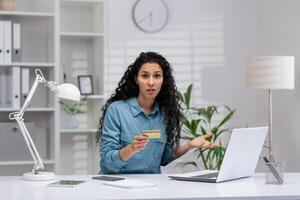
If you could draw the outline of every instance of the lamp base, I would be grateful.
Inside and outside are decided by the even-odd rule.
[[[30,181],[40,181],[53,180],[55,178],[55,174],[52,172],[40,172],[37,174],[33,174],[32,172],[28,172],[23,174],[23,180]]]

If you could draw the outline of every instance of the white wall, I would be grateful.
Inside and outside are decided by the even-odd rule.
[[[179,89],[184,90],[192,81],[194,84],[194,97],[202,101],[206,101],[202,97],[203,80],[202,82],[203,75],[202,70],[208,68],[224,68],[225,64],[224,43],[224,27],[225,29],[224,8],[227,1],[218,1],[214,0],[210,1],[186,0],[187,1],[178,0],[166,1],[170,12],[169,22],[163,30],[157,33],[146,33],[141,31],[135,26],[131,16],[132,8],[136,1],[130,0],[120,1],[116,0],[108,1],[109,12],[107,35],[108,39],[106,53],[106,68],[105,72],[107,75],[105,81],[107,83],[105,93],[110,93],[114,89],[122,74],[129,64],[132,63],[141,51],[154,51],[159,52],[165,56],[173,65],[175,78],[177,79],[177,85]]]
[[[108,18],[106,32],[108,39],[106,45],[105,84],[106,93],[110,94],[115,87],[117,82],[128,65],[133,61],[140,51],[152,50],[162,53],[173,65],[175,76],[179,89],[183,89],[191,82],[195,83],[194,94],[194,104],[208,103],[225,104],[237,110],[230,126],[258,126],[267,125],[267,92],[263,91],[246,89],[245,80],[245,66],[247,57],[260,53],[296,54],[300,49],[295,47],[297,40],[297,33],[286,32],[282,34],[281,29],[295,31],[300,22],[300,18],[296,18],[298,1],[287,0],[293,5],[286,5],[286,0],[267,1],[247,0],[165,0],[170,12],[170,19],[165,29],[158,33],[151,34],[142,32],[135,27],[131,17],[131,13],[135,0],[108,0]],[[274,99],[274,149],[279,158],[287,161],[287,171],[300,170],[300,161],[297,161],[297,150],[296,143],[299,138],[297,137],[296,120],[299,113],[296,100],[297,90],[275,92]],[[199,28],[204,20],[209,18],[218,24],[216,31],[218,37],[209,37],[208,40],[216,40],[220,43],[218,53],[213,55],[210,63],[198,61],[204,55],[195,53],[197,48],[201,48],[201,44],[196,44],[200,36]],[[173,162],[165,171],[170,172],[179,171]],[[191,154],[190,154],[180,160],[190,160]],[[290,137],[276,137],[281,134]],[[280,11],[284,7],[292,7]],[[258,169],[262,169],[261,162]],[[179,45],[173,45],[177,41]],[[224,59],[216,59],[221,57]]]

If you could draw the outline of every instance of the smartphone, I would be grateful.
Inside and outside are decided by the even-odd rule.
[[[126,179],[122,177],[110,176],[96,176],[94,177],[91,178],[93,179],[106,181],[117,181]]]

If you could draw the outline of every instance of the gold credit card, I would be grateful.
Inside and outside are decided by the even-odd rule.
[[[160,130],[143,130],[143,134],[148,136],[149,139],[159,139],[161,137]]]

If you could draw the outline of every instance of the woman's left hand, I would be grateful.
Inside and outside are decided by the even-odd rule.
[[[204,135],[197,137],[190,141],[189,144],[192,148],[212,148],[219,147],[219,145],[215,143],[211,142],[207,140],[205,140],[213,135],[213,133],[209,132],[211,133],[208,133]]]

